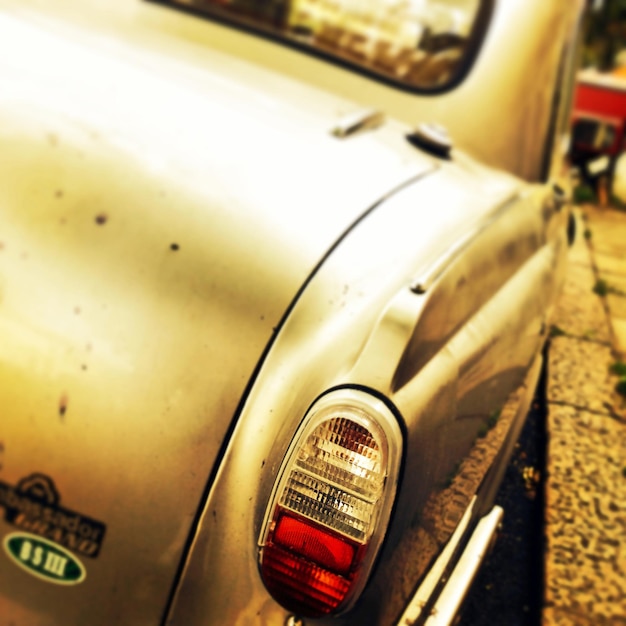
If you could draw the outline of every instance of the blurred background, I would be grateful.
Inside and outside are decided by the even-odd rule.
[[[611,71],[621,66],[625,72],[626,60],[626,0],[590,0],[591,10],[587,15],[586,34],[583,51],[582,63],[584,68],[593,67],[601,71]]]
[[[575,192],[575,199],[580,202],[591,202],[626,210],[626,131],[626,0],[589,0],[590,10],[587,14],[581,56],[581,69],[579,73],[573,115],[571,159],[579,171],[579,183]]]

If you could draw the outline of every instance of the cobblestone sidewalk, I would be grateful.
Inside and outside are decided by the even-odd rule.
[[[626,626],[626,411],[623,400],[614,389],[619,379],[608,370],[612,363],[626,360],[626,213],[589,207],[579,218],[577,240],[571,250],[568,277],[557,308],[548,368],[548,434],[546,502],[545,604],[542,626]]]

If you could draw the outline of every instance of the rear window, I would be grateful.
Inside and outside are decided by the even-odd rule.
[[[423,91],[446,89],[457,83],[468,70],[475,55],[488,17],[491,2],[484,0],[164,0],[169,4],[173,4],[259,31],[270,36],[395,83],[405,88]]]

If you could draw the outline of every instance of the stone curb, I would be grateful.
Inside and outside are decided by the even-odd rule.
[[[610,364],[626,356],[626,214],[586,207],[578,217],[579,235],[570,252],[570,263],[563,291],[556,309],[548,365],[547,399],[548,403],[545,499],[545,590],[542,626],[626,626],[626,418],[623,399],[615,392],[616,377],[609,372]],[[608,289],[603,297],[593,291],[604,292],[602,284]]]

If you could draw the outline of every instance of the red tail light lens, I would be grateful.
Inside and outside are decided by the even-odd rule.
[[[402,446],[401,433],[395,417],[383,402],[364,392],[353,390],[339,390],[322,397],[307,414],[285,458],[268,508],[260,541],[260,559],[261,573],[266,586],[275,599],[288,609],[304,616],[320,616],[345,610],[351,605],[364,585],[384,534],[394,499]]]
[[[295,517],[278,507],[279,518],[274,533],[274,541],[276,545],[283,546],[288,550],[312,561],[317,561],[319,565],[342,575],[348,575],[352,566],[358,545],[337,534],[333,533],[309,520]]]

